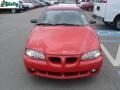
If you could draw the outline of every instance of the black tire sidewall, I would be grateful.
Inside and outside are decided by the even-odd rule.
[[[117,17],[114,22],[114,27],[118,30],[120,30],[120,28],[117,27],[117,22],[120,21],[120,17]]]

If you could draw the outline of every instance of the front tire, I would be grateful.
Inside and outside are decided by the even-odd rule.
[[[117,30],[120,30],[120,17],[117,17],[114,22],[114,25]]]

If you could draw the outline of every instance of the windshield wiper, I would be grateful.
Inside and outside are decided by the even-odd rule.
[[[37,25],[52,25],[53,26],[55,24],[47,23],[37,23]]]
[[[54,24],[56,25],[60,25],[71,26],[81,26],[78,24],[72,24],[64,23],[60,23],[58,24]]]
[[[72,26],[81,26],[78,24],[74,24],[62,23],[55,24],[47,23],[37,23],[37,25],[48,25],[55,26],[59,25]]]

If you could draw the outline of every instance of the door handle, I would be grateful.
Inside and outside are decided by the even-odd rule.
[[[100,11],[100,6],[97,6],[97,11]]]

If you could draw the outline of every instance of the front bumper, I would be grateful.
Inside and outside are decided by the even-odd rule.
[[[99,21],[104,21],[104,18],[96,15],[92,15],[93,18]]]
[[[88,77],[96,75],[100,70],[103,62],[103,56],[101,56],[96,59],[92,60],[82,61],[78,60],[77,62],[69,64],[64,64],[64,61],[62,64],[52,63],[47,60],[43,61],[39,60],[37,60],[30,58],[29,57],[25,55],[24,58],[24,63],[27,70],[30,74],[44,77],[58,79],[70,79],[77,78]],[[92,72],[93,69],[95,69],[95,72]]]

